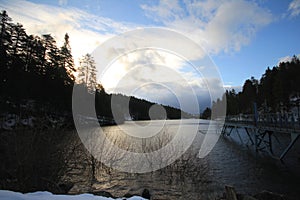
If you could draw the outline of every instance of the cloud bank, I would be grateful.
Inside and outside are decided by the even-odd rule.
[[[241,47],[249,44],[251,40],[260,29],[272,22],[272,14],[267,10],[260,7],[255,2],[240,0],[212,0],[200,1],[186,0],[182,2],[170,0],[162,0],[156,5],[151,5],[145,4],[140,7],[145,10],[146,15],[156,21],[160,22],[167,27],[177,30],[185,34],[203,46],[208,50],[208,52],[217,54],[223,52],[239,51]]]

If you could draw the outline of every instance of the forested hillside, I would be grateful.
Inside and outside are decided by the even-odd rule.
[[[293,107],[299,107],[300,103],[300,61],[297,56],[293,56],[291,60],[292,61],[282,62],[277,66],[275,66],[271,69],[268,67],[262,77],[258,80],[253,77],[245,81],[241,92],[237,92],[233,90],[226,91],[227,109],[227,114],[231,115],[235,114],[244,113],[253,113],[253,102],[256,102],[260,112],[268,113],[282,111],[289,111]],[[216,102],[213,102],[213,106],[217,106],[221,100],[217,100]]]

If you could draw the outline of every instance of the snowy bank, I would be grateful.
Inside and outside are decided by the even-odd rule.
[[[100,196],[96,196],[92,194],[69,195],[56,195],[49,192],[38,192],[22,194],[22,193],[5,190],[0,190],[0,200],[111,200],[114,198],[109,198]],[[131,200],[144,200],[144,198],[136,196],[134,196],[130,198],[116,198],[120,200],[126,199]]]

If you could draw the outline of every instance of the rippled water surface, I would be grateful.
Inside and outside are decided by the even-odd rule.
[[[127,194],[141,194],[144,189],[148,189],[154,199],[212,199],[223,194],[224,189],[224,185],[233,185],[238,192],[254,194],[263,190],[286,194],[292,197],[297,197],[300,185],[299,176],[300,166],[299,157],[299,151],[291,151],[284,164],[263,153],[256,154],[251,146],[247,146],[248,142],[241,129],[242,141],[233,133],[231,137],[225,139],[221,136],[211,152],[205,158],[199,158],[199,150],[209,125],[209,121],[199,120],[171,120],[169,121],[156,121],[151,123],[146,121],[134,122],[128,122],[119,126],[113,126],[102,128],[108,142],[115,145],[120,149],[136,153],[149,153],[157,151],[166,146],[175,138],[176,134],[184,135],[180,138],[183,143],[192,135],[192,131],[196,131],[195,137],[191,145],[184,154],[167,166],[164,166],[165,158],[173,158],[164,154],[156,154],[157,159],[148,161],[144,163],[138,163],[131,168],[135,172],[138,168],[152,163],[152,166],[161,164],[162,168],[157,170],[144,173],[133,173],[122,172],[113,168],[121,164],[125,166],[129,163],[124,159],[126,155],[107,148],[105,150],[101,149],[101,155],[98,159],[106,158],[105,164],[98,163],[96,171],[96,180],[93,184],[93,189],[97,191],[105,191],[109,192],[115,196],[123,196]],[[179,143],[175,143],[168,150],[167,154],[171,154],[181,148]],[[283,142],[276,145],[279,147],[285,144],[289,138],[285,136],[279,135],[278,140]],[[214,131],[218,131],[217,126]],[[147,137],[148,133],[152,137]],[[96,132],[101,130],[95,129]],[[123,161],[118,163],[119,160]]]

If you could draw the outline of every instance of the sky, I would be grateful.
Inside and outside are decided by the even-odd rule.
[[[193,0],[91,0],[47,0],[41,1],[33,0],[29,1],[21,0],[0,0],[0,10],[6,10],[14,22],[19,22],[24,25],[27,33],[39,35],[50,33],[54,36],[58,45],[62,44],[64,35],[66,31],[70,36],[72,51],[76,64],[79,64],[78,59],[85,54],[94,52],[97,48],[116,36],[134,30],[151,27],[155,27],[175,31],[185,36],[200,46],[205,52],[205,58],[210,58],[220,73],[214,77],[206,77],[202,74],[198,74],[188,61],[172,53],[159,50],[141,50],[121,56],[112,63],[103,75],[98,75],[101,82],[108,92],[117,91],[122,93],[122,89],[116,90],[116,85],[124,76],[128,83],[135,81],[135,87],[131,88],[128,92],[142,98],[176,106],[180,104],[180,96],[187,90],[193,90],[200,101],[205,102],[200,108],[210,104],[207,96],[213,97],[213,91],[221,91],[219,87],[240,89],[246,79],[252,76],[259,79],[268,67],[272,67],[283,61],[287,61],[294,55],[300,55],[300,0],[286,0],[282,1],[266,0]],[[172,85],[161,84],[160,80],[150,80],[157,84],[144,82],[154,77],[179,77],[183,79]],[[164,38],[174,44],[179,43],[176,35]],[[154,36],[145,34],[144,40],[152,41]],[[145,68],[145,62],[152,66],[152,71]],[[141,74],[138,80],[134,78],[134,74]],[[130,88],[123,80],[123,88]],[[168,82],[175,82],[175,79],[169,78]],[[174,88],[178,89],[182,94],[178,94]],[[198,69],[203,65],[199,62]],[[188,49],[183,54],[190,53]],[[100,57],[94,59],[99,62]],[[199,55],[197,59],[204,58]],[[185,94],[187,99],[191,97]],[[189,88],[185,87],[185,83]]]

